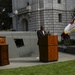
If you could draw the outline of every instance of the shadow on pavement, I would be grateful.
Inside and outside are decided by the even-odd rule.
[[[62,52],[70,54],[74,54],[75,56],[75,46],[67,46],[64,48],[63,46],[59,46],[58,49],[59,52]]]
[[[25,60],[23,59],[24,60],[19,59],[17,60],[10,60],[10,62],[17,63],[39,63],[40,61],[36,59],[31,59],[33,60],[29,59],[30,60],[26,59]]]

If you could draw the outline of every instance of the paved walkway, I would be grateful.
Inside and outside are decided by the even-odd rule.
[[[66,53],[61,50],[62,51],[59,51],[58,55],[59,53],[59,57],[58,61],[51,62],[43,63],[45,62],[40,62],[38,57],[31,57],[17,58],[8,59],[10,60],[10,64],[9,65],[1,66],[0,65],[0,69],[5,69],[14,68],[23,67],[32,66],[44,64],[49,64],[59,62],[68,61],[66,60],[71,60],[75,59],[75,54],[70,53],[72,54],[68,53]]]

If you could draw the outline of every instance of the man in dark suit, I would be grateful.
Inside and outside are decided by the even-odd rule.
[[[39,56],[38,59],[41,55],[40,52],[39,41],[42,37],[46,35],[46,32],[44,28],[44,25],[41,25],[40,30],[37,31],[38,42],[37,43],[39,50]]]
[[[46,32],[44,28],[44,25],[41,25],[40,30],[37,31],[38,41],[37,45],[38,44],[39,46],[39,39],[47,34],[46,33]]]

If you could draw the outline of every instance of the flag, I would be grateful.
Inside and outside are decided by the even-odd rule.
[[[65,27],[64,32],[65,34],[69,34],[75,31],[75,17],[72,22],[71,22]]]

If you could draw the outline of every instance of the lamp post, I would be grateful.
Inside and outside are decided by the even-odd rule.
[[[26,10],[28,10],[28,14],[30,18],[31,12],[31,5],[30,7],[29,3],[27,3]]]
[[[14,12],[16,19],[16,29],[18,32],[18,10],[15,10]]]

